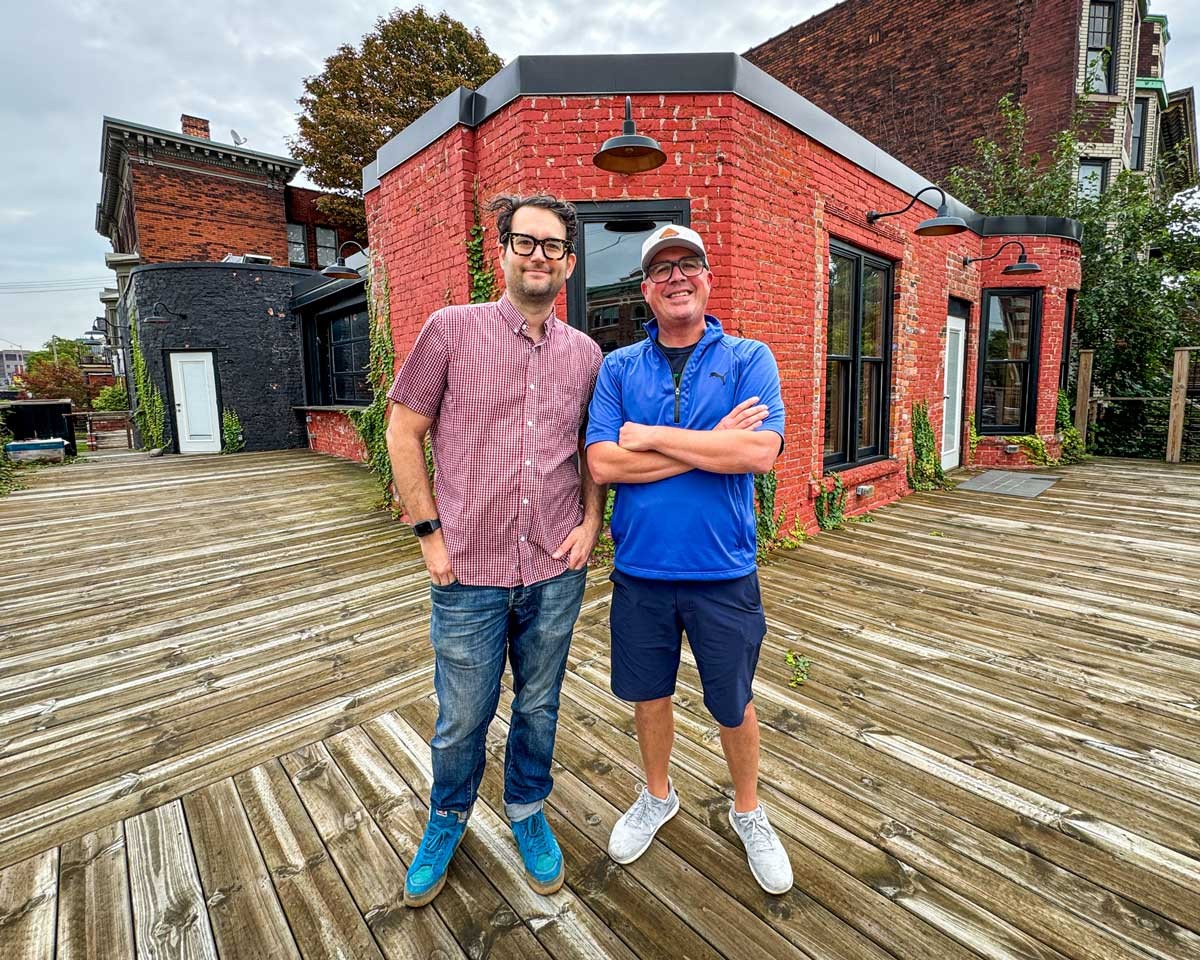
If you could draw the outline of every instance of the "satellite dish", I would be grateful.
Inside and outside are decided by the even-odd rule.
[[[247,142],[247,138],[240,136],[236,130],[232,129],[230,131],[234,145],[239,146]]]

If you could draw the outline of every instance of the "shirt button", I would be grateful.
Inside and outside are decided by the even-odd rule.
[[[523,543],[527,541],[525,536],[520,536],[518,541]]]
[[[532,461],[528,459],[524,461],[526,466],[531,466]]]
[[[529,383],[529,388],[530,390],[534,390],[535,389],[535,385],[531,383],[530,385]]]
[[[523,498],[522,501],[523,504],[527,505],[529,502],[528,498]]]
[[[531,427],[534,425],[532,420],[527,420],[527,426]]]

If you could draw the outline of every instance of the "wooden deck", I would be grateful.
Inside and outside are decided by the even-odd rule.
[[[606,577],[593,573],[564,684],[555,789],[547,812],[567,856],[568,886],[549,899],[529,891],[502,814],[500,764],[493,762],[444,893],[423,911],[401,906],[402,876],[424,826],[434,716],[425,575],[410,536],[370,506],[374,489],[363,468],[298,451],[228,457],[98,460],[36,473],[29,488],[0,503],[0,958],[342,957],[347,958],[910,958],[914,960],[1200,958],[1200,469],[1113,461],[1075,467],[1036,501],[961,492],[920,494],[781,557],[762,572],[770,628],[755,686],[763,733],[763,797],[791,855],[798,885],[779,899],[756,888],[725,818],[730,789],[714,725],[703,708],[695,668],[686,662],[676,696],[678,733],[673,773],[684,808],[640,861],[620,868],[604,854],[608,831],[639,785],[631,711],[607,690]],[[790,647],[812,659],[811,680],[792,689],[783,656]],[[505,696],[488,742],[494,757],[502,753],[510,696]]]

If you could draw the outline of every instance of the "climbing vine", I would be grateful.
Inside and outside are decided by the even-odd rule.
[[[0,496],[4,496],[21,486],[17,477],[17,464],[11,460],[7,453],[6,444],[12,441],[13,435],[8,429],[2,416],[0,419]]]
[[[369,380],[372,390],[372,402],[368,407],[348,411],[348,416],[366,450],[368,466],[379,485],[383,504],[391,505],[392,470],[386,443],[387,414],[388,406],[387,393],[394,375],[395,354],[390,325],[390,291],[386,269],[378,258],[371,255],[366,282],[370,331],[369,352]]]
[[[981,441],[981,435],[977,432],[974,412],[970,412],[967,419],[968,431],[968,441],[970,454],[973,461],[977,449]]]
[[[1059,390],[1056,414],[1056,427],[1062,438],[1061,456],[1059,462],[1063,464],[1079,463],[1085,460],[1087,456],[1084,442],[1071,417],[1069,400],[1065,391]]]
[[[131,364],[136,390],[136,408],[133,413],[143,447],[147,449],[159,449],[165,446],[165,409],[163,399],[150,377],[138,336],[136,310],[131,309],[129,328]]]
[[[913,455],[906,461],[906,474],[909,487],[915,491],[926,491],[936,489],[944,489],[952,485],[947,479],[942,468],[936,437],[929,419],[927,403],[919,402],[913,404],[912,419]]]
[[[491,302],[497,298],[497,281],[485,248],[485,231],[481,219],[477,196],[478,182],[473,187],[472,203],[473,207],[473,220],[466,242],[470,288],[469,299],[471,303]]]
[[[821,530],[827,531],[841,528],[844,524],[845,520],[844,510],[847,497],[847,491],[840,475],[833,474],[832,487],[826,488],[822,482],[822,488],[814,502],[814,511],[818,525]]]
[[[777,476],[774,469],[767,473],[754,475],[755,513],[758,558],[761,562],[774,550],[780,547],[790,549],[796,547],[806,539],[798,515],[794,520],[791,529],[784,532],[785,508],[776,509]]]
[[[235,408],[225,407],[222,414],[222,453],[234,453],[243,450],[245,445],[242,425]]]
[[[1037,465],[1050,466],[1054,465],[1058,462],[1050,457],[1043,439],[1036,435],[1004,436],[1004,441],[1009,444],[1016,444],[1023,449],[1029,462]]]

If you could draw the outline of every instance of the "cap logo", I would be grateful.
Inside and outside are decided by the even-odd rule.
[[[670,227],[665,227],[660,233],[660,238],[667,238],[679,236],[679,232]]]

